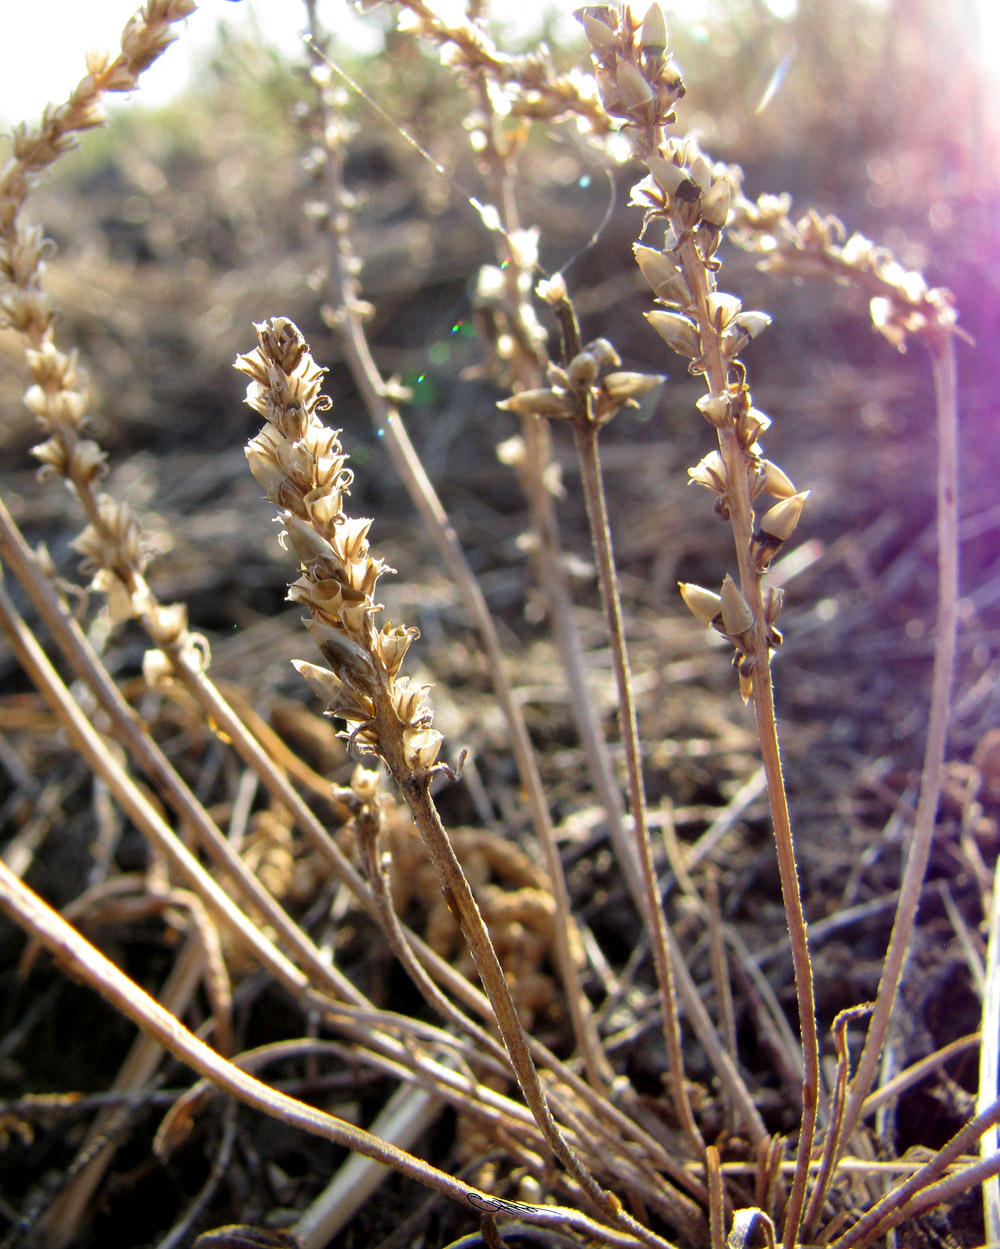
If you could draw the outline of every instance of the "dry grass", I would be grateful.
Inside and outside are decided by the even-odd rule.
[[[996,961],[997,744],[991,724],[991,504],[977,499],[964,524],[979,580],[964,585],[968,645],[959,665],[956,299],[824,211],[793,212],[787,195],[745,196],[743,171],[712,159],[681,128],[687,94],[660,15],[595,5],[582,12],[591,64],[502,53],[474,16],[447,19],[419,0],[391,5],[401,27],[371,84],[344,79],[314,5],[298,132],[310,183],[307,212],[326,253],[311,282],[349,378],[326,372],[292,320],[259,306],[255,349],[231,311],[259,301],[264,250],[178,321],[179,365],[208,380],[232,337],[261,428],[248,443],[249,489],[234,416],[218,424],[211,462],[196,450],[192,418],[181,448],[114,471],[112,413],[142,410],[123,387],[96,410],[59,314],[99,298],[141,310],[198,262],[166,227],[144,275],[109,269],[102,289],[49,266],[50,245],[25,209],[43,176],[164,49],[191,0],[151,0],[126,29],[119,58],[93,56],[71,100],[15,135],[0,186],[5,351],[19,342],[43,482],[61,479],[74,510],[19,478],[0,509],[1,619],[17,674],[1,704],[10,835],[0,865],[0,902],[29,938],[4,941],[23,973],[1,1047],[11,1094],[2,1108],[4,1246],[151,1242],[210,1246],[441,1243],[478,1228],[464,1244],[753,1245],[992,1242],[1000,1240],[997,1055]],[[927,347],[937,430],[907,448],[887,416],[908,376],[887,356],[860,377],[814,362],[797,404],[782,400],[778,325],[727,290],[762,286],[727,238],[778,278],[858,291],[891,348]],[[443,251],[468,285],[476,349],[449,334],[439,368],[477,372],[480,422],[391,373],[404,295],[379,290],[379,257],[399,242],[431,266],[447,170],[475,194],[459,200]],[[454,80],[438,97],[465,109],[474,163],[451,136],[383,186],[359,128],[384,124],[399,84],[378,84],[392,55],[417,81]],[[618,180],[623,141],[634,208],[617,207],[586,255],[590,280],[542,264],[559,194],[540,172],[557,158]],[[399,472],[426,536],[381,521],[388,498],[365,478],[387,458]],[[217,239],[272,237],[231,201],[209,213]],[[620,435],[630,407],[673,419],[670,439]],[[359,398],[375,430],[349,463],[340,426]],[[428,461],[457,469],[437,490],[406,429],[421,423]],[[266,280],[309,308],[300,263]],[[40,945],[110,1008],[39,967]],[[421,204],[407,227],[372,227],[397,212],[402,187]],[[284,564],[273,563],[262,491],[279,514]],[[290,658],[328,714],[316,717],[287,673]],[[519,547],[531,553],[527,630],[520,604]],[[292,615],[278,613],[275,586],[292,563]],[[415,319],[439,317],[427,286],[412,292]],[[50,1028],[61,1042],[30,1062],[27,1043]],[[792,416],[768,429],[770,405],[801,410],[798,447]],[[795,546],[815,503],[828,529]],[[763,453],[761,438],[794,456],[787,473]],[[111,377],[107,336],[87,364]],[[162,528],[138,517],[155,496]],[[836,408],[853,435],[830,433]]]

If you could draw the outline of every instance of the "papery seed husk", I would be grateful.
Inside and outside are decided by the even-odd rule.
[[[599,58],[603,59],[613,54],[618,49],[618,41],[613,32],[605,23],[583,12],[580,18],[592,50]]]
[[[503,410],[514,412],[520,415],[532,415],[556,418],[568,416],[570,410],[567,396],[550,388],[521,391],[507,399],[498,403],[497,407]]]
[[[602,388],[609,397],[615,400],[626,400],[636,398],[661,385],[666,379],[665,375],[657,375],[627,372],[607,374],[602,380]]]
[[[598,65],[595,71],[595,78],[601,98],[606,110],[610,113],[615,113],[621,109],[623,103],[615,72]]]
[[[333,549],[328,541],[324,538],[310,525],[286,511],[280,518],[287,536],[295,553],[304,566],[320,559],[332,559],[334,555]]]
[[[721,332],[725,330],[736,318],[742,308],[742,303],[736,296],[723,292],[714,292],[708,296],[707,302],[708,310],[716,329]]]
[[[752,340],[767,326],[771,324],[772,318],[764,312],[755,310],[740,313],[736,318],[736,323]]]
[[[715,395],[707,394],[700,397],[696,402],[696,406],[709,423],[718,428],[726,428],[731,421],[731,401],[727,395]]]
[[[719,451],[709,452],[696,466],[687,470],[691,483],[701,484],[717,495],[721,495],[726,492],[728,484],[728,473],[725,462]]]
[[[727,176],[722,176],[714,181],[711,187],[703,194],[701,208],[703,218],[711,224],[720,229],[726,225],[728,219],[732,198],[732,187]]]
[[[607,338],[599,338],[588,344],[586,350],[591,354],[601,368],[615,368],[621,365],[621,359],[612,343]]]
[[[694,358],[701,354],[700,338],[697,327],[693,321],[679,313],[655,310],[644,314],[651,325],[670,347],[679,354]]]
[[[658,186],[669,195],[675,194],[683,183],[690,181],[690,176],[688,170],[679,166],[672,161],[661,156],[654,154],[646,158],[646,164]]]
[[[366,803],[370,803],[377,797],[381,781],[381,771],[368,769],[359,764],[351,775],[350,788],[355,797]]]
[[[764,612],[765,618],[769,625],[774,625],[780,615],[784,601],[784,588],[769,585],[765,593],[764,600]]]
[[[762,483],[761,490],[775,498],[786,499],[793,497],[797,492],[795,487],[791,480],[778,465],[766,459],[761,461],[760,466],[762,473]]]
[[[147,614],[146,628],[151,640],[159,646],[166,646],[177,642],[187,630],[188,620],[187,606],[183,602],[164,605],[160,604]]]
[[[408,629],[403,626],[394,626],[386,623],[378,639],[378,650],[381,660],[390,676],[395,676],[412,641],[419,634],[415,628]]]
[[[782,499],[769,510],[761,519],[758,527],[761,532],[784,542],[790,538],[800,519],[805,500],[811,491],[805,491]]]
[[[750,607],[732,577],[727,574],[722,585],[721,596],[721,610],[726,633],[737,638],[746,632],[753,626],[754,618]]]
[[[598,375],[598,363],[590,352],[585,351],[580,353],[571,360],[567,369],[567,375],[570,386],[576,390],[585,390],[594,385]]]
[[[654,248],[639,244],[634,244],[633,251],[636,261],[644,278],[656,296],[676,302],[677,293],[686,302],[687,288],[681,271],[673,258]]]
[[[404,752],[408,768],[414,771],[418,771],[431,768],[436,761],[443,741],[443,735],[432,727],[407,727],[402,731]]]
[[[667,32],[665,19],[662,9],[654,0],[646,14],[641,26],[639,36],[639,43],[642,48],[656,51],[662,54],[665,50],[667,45]]]
[[[712,184],[712,166],[703,153],[699,151],[691,160],[689,167],[691,178],[702,192],[708,191]]]
[[[752,406],[748,411],[743,413],[737,423],[737,431],[740,444],[746,451],[753,447],[761,433],[767,430],[772,424],[771,420],[764,412]]]
[[[695,617],[706,627],[711,627],[721,612],[722,606],[721,596],[693,583],[678,583],[679,590],[686,605]]]
[[[150,649],[145,651],[142,663],[142,673],[145,684],[151,689],[161,688],[172,683],[175,673],[173,661],[160,649]]]
[[[619,60],[617,65],[616,80],[623,104],[630,111],[636,111],[646,108],[655,101],[655,95],[652,88],[638,69],[628,61]]]
[[[306,622],[306,627],[323,655],[335,670],[347,670],[364,677],[369,677],[374,670],[374,664],[372,658],[360,643],[345,632],[315,618]]]

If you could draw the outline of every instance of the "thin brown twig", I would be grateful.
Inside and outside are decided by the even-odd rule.
[[[616,1249],[635,1249],[635,1236],[597,1222],[572,1208],[500,1202],[473,1186],[459,1182],[433,1166],[355,1126],[291,1098],[254,1079],[210,1049],[86,941],[8,870],[0,859],[0,906],[13,920],[35,936],[73,976],[94,988],[104,999],[182,1061],[223,1091],[248,1105],[311,1134],[325,1138],[384,1163],[469,1208],[503,1212],[512,1204],[514,1213],[532,1224],[574,1229]],[[646,1235],[643,1242],[660,1245],[666,1242]]]
[[[954,334],[947,325],[930,336],[928,344],[933,368],[938,434],[937,477],[938,599],[930,707],[920,789],[910,848],[903,874],[897,908],[873,1014],[845,1110],[843,1140],[848,1139],[859,1118],[874,1081],[909,949],[929,860],[941,788],[952,694],[957,640],[959,570],[957,402],[957,385]]]

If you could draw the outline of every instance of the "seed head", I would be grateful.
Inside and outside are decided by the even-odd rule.
[[[427,686],[415,686],[398,671],[417,630],[389,623],[378,630],[373,620],[382,609],[374,598],[379,577],[391,569],[370,553],[368,538],[371,520],[348,516],[343,507],[352,479],[337,432],[324,425],[320,415],[330,406],[320,390],[323,375],[296,326],[285,318],[277,318],[257,325],[258,348],[238,358],[235,366],[250,378],[246,402],[269,422],[247,447],[249,467],[271,501],[279,504],[283,544],[295,552],[301,573],[289,588],[288,598],[309,608],[307,627],[329,668],[297,660],[296,668],[323,703],[326,713],[347,722],[349,747],[382,758],[394,772],[430,770],[435,764],[443,736],[431,727],[432,715],[426,699]]]

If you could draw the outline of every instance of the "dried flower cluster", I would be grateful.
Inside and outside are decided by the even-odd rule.
[[[42,290],[43,258],[51,245],[39,227],[25,227],[19,220],[20,209],[41,176],[63,153],[75,146],[77,134],[103,124],[102,97],[109,92],[129,92],[136,87],[142,72],[158,58],[175,37],[171,26],[195,10],[195,0],[150,0],[131,18],[123,33],[120,53],[113,61],[107,53],[98,51],[87,55],[87,73],[63,105],[46,108],[37,126],[19,125],[13,129],[11,154],[0,176],[0,274],[9,286],[0,299],[0,308],[6,321],[38,350],[51,341],[53,307],[50,297]],[[72,390],[76,363],[47,354],[29,362],[35,382],[50,393],[62,387]]]
[[[288,598],[309,607],[307,626],[330,668],[302,661],[295,666],[323,702],[328,714],[347,721],[350,745],[362,753],[382,758],[394,775],[429,771],[435,764],[443,736],[433,728],[425,690],[398,672],[417,629],[388,622],[379,631],[373,619],[381,609],[374,599],[377,582],[388,566],[370,555],[367,535],[371,520],[349,518],[342,507],[353,478],[336,432],[325,425],[318,414],[330,405],[320,391],[324,371],[316,365],[298,328],[288,319],[274,318],[256,326],[259,347],[237,359],[236,367],[250,378],[246,402],[268,422],[245,449],[252,473],[278,511],[284,530],[282,539],[300,559],[301,576],[290,586]]]
[[[575,351],[565,367],[550,362],[547,369],[550,386],[520,391],[497,405],[500,409],[526,416],[568,420],[599,428],[608,423],[623,406],[638,407],[637,400],[666,380],[662,375],[620,371],[621,360],[612,343],[601,337]],[[538,284],[538,292],[553,308],[558,317],[573,317],[565,285],[561,275]],[[579,338],[575,331],[566,337]]]
[[[607,119],[587,77],[575,69],[565,73],[557,72],[547,47],[518,57],[499,51],[482,27],[451,5],[436,4],[431,0],[398,0],[400,30],[433,42],[440,48],[442,61],[463,72],[485,71],[500,115],[511,115],[533,120],[553,120],[573,113],[589,131],[607,130]]]
[[[834,216],[822,216],[812,209],[795,221],[790,218],[791,197],[786,194],[764,194],[755,203],[740,195],[734,196],[730,223],[734,240],[747,250],[760,254],[760,269],[793,278],[823,279],[858,285],[869,295],[872,324],[892,345],[903,351],[908,337],[954,331],[956,324],[956,310],[951,292],[943,288],[931,288],[920,272],[906,270],[889,251],[856,232],[848,238],[842,222]]]
[[[717,433],[720,446],[689,471],[690,478],[715,494],[717,514],[732,521],[740,566],[740,585],[727,576],[720,595],[689,584],[680,587],[685,601],[699,619],[717,628],[733,644],[744,698],[753,691],[753,671],[782,640],[775,624],[781,605],[781,593],[762,589],[761,580],[773,557],[797,526],[805,499],[779,467],[764,458],[759,437],[771,421],[754,406],[739,354],[771,322],[767,313],[743,309],[740,299],[717,288],[718,252],[737,186],[736,172],[707,158],[693,138],[668,137],[665,130],[675,119],[673,108],[686,92],[680,73],[668,54],[666,25],[661,9],[654,3],[639,24],[628,7],[591,6],[578,11],[592,49],[598,87],[607,112],[621,121],[621,131],[648,172],[632,189],[631,203],[645,209],[642,237],[656,225],[662,226],[662,246],[635,245],[636,260],[660,307],[646,317],[669,347],[687,360],[690,373],[705,376],[709,391],[696,405]],[[757,520],[752,506],[763,493],[780,500]]]
[[[84,557],[83,570],[91,579],[90,588],[106,596],[113,621],[139,617],[155,645],[172,651],[200,671],[208,663],[205,638],[187,632],[187,608],[182,604],[160,605],[143,579],[148,552],[131,509],[96,488],[106,473],[106,453],[88,434],[86,382],[75,353],[59,351],[55,341],[55,312],[52,298],[45,289],[45,257],[53,246],[40,227],[24,225],[20,212],[33,187],[58,157],[75,145],[79,133],[103,124],[102,98],[106,93],[133,91],[143,71],[158,58],[175,38],[172,26],[195,10],[195,0],[148,0],[126,25],[117,58],[98,50],[87,55],[87,72],[64,105],[47,107],[38,126],[21,125],[14,129],[11,155],[0,177],[0,308],[4,321],[22,336],[31,382],[23,399],[46,435],[32,452],[42,464],[41,476],[62,476],[77,494],[90,522],[72,544]],[[164,651],[154,650],[147,656],[147,673],[152,680],[169,674],[173,664]]]

